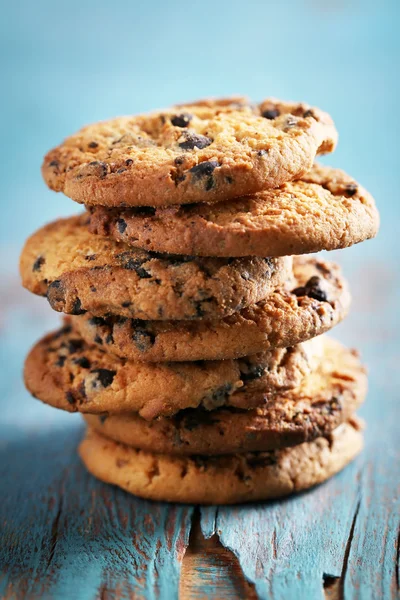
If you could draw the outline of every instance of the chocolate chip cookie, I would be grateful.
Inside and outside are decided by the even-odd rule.
[[[333,151],[337,141],[337,132],[329,115],[304,103],[283,102],[275,99],[268,99],[258,104],[252,104],[241,97],[225,100],[200,101],[148,114],[113,119],[84,127],[46,155],[42,168],[43,177],[51,189],[63,192],[74,200],[89,205],[122,206],[161,206],[199,202],[214,202],[277,187],[286,182],[300,177],[310,169],[316,155]]]
[[[315,365],[312,371],[297,388],[270,396],[264,406],[249,411],[227,407],[209,411],[198,409],[186,409],[169,418],[160,418],[150,422],[133,413],[121,414],[85,415],[85,419],[90,426],[106,437],[139,449],[151,452],[182,455],[216,455],[267,451],[296,445],[329,435],[335,428],[351,417],[364,400],[367,387],[367,377],[356,353],[343,347],[340,343],[325,337],[321,337],[322,351],[315,359]]]
[[[72,412],[78,411],[96,414],[106,412],[118,413],[137,412],[145,419],[152,419],[161,415],[168,416],[186,408],[203,407],[209,411],[226,404],[246,409],[263,404],[268,396],[276,392],[297,387],[311,370],[319,350],[317,344],[287,349],[279,349],[236,360],[163,363],[137,363],[116,357],[86,343],[72,331],[71,327],[67,326],[58,331],[47,335],[35,345],[27,357],[25,365],[25,382],[28,389],[35,397],[53,406]]]
[[[101,480],[116,485],[137,496],[162,501],[204,504],[229,504],[281,497],[309,488],[324,481],[342,469],[359,454],[363,446],[363,439],[357,419],[352,419],[337,428],[326,438],[320,438],[294,447],[259,453],[236,454],[213,457],[197,456],[178,456],[146,452],[113,441],[90,429],[79,448],[80,455],[88,471]]]
[[[287,280],[291,273],[291,258],[263,258],[219,259],[154,254],[119,243],[111,239],[93,235],[87,230],[87,217],[82,215],[58,220],[40,229],[29,238],[21,255],[20,268],[23,285],[33,293],[46,296],[53,309],[70,314],[82,314],[89,311],[98,317],[113,314],[134,318],[160,320],[169,319],[185,319],[222,318],[266,297],[276,286]]]
[[[345,317],[350,307],[350,296],[347,284],[336,264],[309,257],[295,257],[293,263],[294,282],[288,287],[277,288],[264,300],[222,320],[176,321],[157,322],[122,318],[99,318],[88,314],[71,318],[74,328],[87,342],[96,344],[119,356],[138,361],[165,361],[220,360],[253,354],[274,348],[292,346],[328,331]]]
[[[275,190],[270,190],[215,204],[197,204],[162,208],[146,207],[117,210],[98,206],[92,208],[89,228],[92,233],[111,236],[130,245],[153,251],[205,256],[233,257],[246,256],[279,256],[308,253],[343,248],[375,236],[379,226],[379,215],[373,198],[367,191],[341,170],[316,165],[300,180],[287,183]]]

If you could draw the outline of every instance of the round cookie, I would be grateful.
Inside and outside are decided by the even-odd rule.
[[[200,101],[147,114],[117,118],[84,127],[46,155],[42,168],[43,177],[51,189],[63,192],[75,201],[89,205],[120,206],[160,206],[198,202],[213,202],[280,186],[285,182],[298,178],[310,169],[316,154],[331,152],[336,146],[337,132],[329,115],[306,104],[267,99],[259,104],[251,104],[244,99],[233,98],[225,100]]]
[[[93,235],[87,230],[87,215],[82,215],[55,221],[40,229],[27,240],[21,256],[20,267],[23,285],[33,293],[46,296],[53,309],[70,314],[81,314],[87,311],[99,316],[115,314],[133,318],[160,320],[167,319],[186,319],[221,318],[262,299],[278,285],[284,282],[291,274],[291,258],[265,258],[219,259],[164,255],[156,254],[133,248],[110,239]]]
[[[225,404],[245,408],[262,405],[266,397],[274,392],[298,386],[306,374],[310,373],[319,347],[314,345],[276,350],[237,360],[172,363],[137,363],[116,357],[86,343],[68,326],[46,336],[35,345],[27,357],[25,365],[25,382],[28,389],[34,396],[51,405],[71,412],[78,411],[97,414],[110,411],[114,413],[137,412],[144,418],[151,419],[161,415],[168,416],[186,408],[202,406],[209,411]]]
[[[293,261],[294,282],[290,289],[278,288],[264,300],[233,315],[218,321],[169,321],[157,322],[116,318],[97,318],[89,314],[72,318],[73,326],[86,341],[97,344],[118,355],[132,360],[153,362],[168,361],[219,360],[249,355],[275,348],[292,346],[328,331],[345,317],[350,307],[350,296],[347,284],[342,275],[338,265],[310,257],[295,257]]]
[[[79,447],[79,453],[88,471],[102,481],[116,485],[133,494],[149,499],[173,502],[204,504],[229,504],[281,497],[309,488],[324,481],[339,471],[360,453],[363,446],[363,438],[356,420],[352,419],[335,429],[328,438],[320,438],[294,447],[260,453],[228,455],[216,457],[187,457],[150,453],[117,443],[90,429]]]
[[[375,236],[379,226],[379,215],[372,196],[343,171],[315,164],[312,169],[300,180],[287,183],[278,189],[265,191],[216,204],[199,204],[160,208],[145,207],[122,210],[92,207],[89,228],[92,233],[110,236],[131,245],[153,251],[205,256],[231,257],[248,256],[281,256],[308,253],[343,248]]]
[[[184,410],[169,418],[161,418],[148,422],[136,414],[111,415],[84,415],[89,426],[110,439],[145,451],[165,454],[188,455],[216,455],[267,451],[292,446],[311,441],[318,437],[325,437],[343,422],[348,420],[365,399],[367,385],[366,373],[356,353],[343,347],[339,342],[323,337],[323,350],[312,373],[305,378],[298,388],[271,396],[264,406],[251,410],[238,410],[231,408],[222,408],[208,412],[200,409],[190,409]]]

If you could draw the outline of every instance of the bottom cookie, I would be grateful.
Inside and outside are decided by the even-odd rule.
[[[358,419],[352,419],[338,427],[328,438],[321,438],[290,448],[260,453],[228,455],[217,457],[181,457],[145,452],[110,440],[89,428],[86,437],[80,445],[79,453],[88,471],[102,481],[116,485],[133,494],[144,498],[163,501],[200,504],[233,504],[281,497],[310,488],[324,481],[345,467],[362,450],[363,440]]]

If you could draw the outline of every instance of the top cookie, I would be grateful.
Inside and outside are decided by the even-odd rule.
[[[265,191],[215,204],[198,204],[161,208],[148,207],[124,209],[108,209],[104,207],[91,207],[90,231],[102,235],[109,235],[130,245],[153,251],[205,256],[230,257],[251,256],[279,256],[308,253],[343,248],[375,236],[379,226],[379,215],[371,195],[343,171],[315,164],[310,171],[299,180],[287,183],[278,189]]]
[[[46,155],[42,168],[43,177],[51,189],[63,192],[75,201],[89,205],[118,206],[161,206],[199,202],[214,202],[279,186],[288,181],[299,178],[310,169],[316,155],[333,151],[337,141],[337,132],[329,115],[306,104],[267,99],[259,104],[250,104],[244,97],[222,100],[199,101],[143,115],[124,117],[90,125],[80,130]]]

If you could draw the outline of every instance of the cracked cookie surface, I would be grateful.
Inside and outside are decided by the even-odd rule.
[[[379,226],[379,216],[373,197],[349,176],[342,171],[320,165],[315,165],[302,179],[284,184],[279,188],[215,204],[198,204],[164,208],[145,207],[122,210],[92,207],[89,228],[92,233],[111,236],[130,245],[153,251],[174,253],[178,252],[191,255],[228,257],[239,256],[281,256],[308,253],[343,248],[375,236]]]
[[[157,254],[133,248],[110,239],[91,234],[87,228],[87,215],[81,215],[64,219],[60,219],[41,228],[28,239],[22,252],[20,266],[23,285],[33,293],[46,296],[53,309],[70,314],[82,314],[88,311],[99,316],[113,314],[136,318],[152,320],[221,318],[261,299],[291,275],[291,258],[265,258],[219,259]]]
[[[113,441],[90,429],[79,447],[79,452],[84,464],[90,473],[105,482],[116,485],[135,495],[155,500],[201,504],[228,504],[261,500],[285,496],[311,487],[324,481],[339,471],[358,455],[364,445],[359,423],[355,418],[337,428],[326,438],[320,438],[294,447],[260,453],[236,454],[213,457],[195,456],[176,456],[146,452]]]
[[[161,361],[219,360],[249,355],[279,347],[293,346],[328,331],[345,317],[350,307],[350,296],[347,284],[337,264],[310,257],[293,257],[293,281],[290,286],[276,288],[266,299],[224,319],[209,321],[167,321],[159,322],[121,318],[100,318],[87,315],[71,317],[73,326],[82,337],[90,343],[97,344],[118,355],[132,360],[156,362]]]
[[[320,339],[321,351],[315,356],[312,370],[297,388],[271,395],[263,406],[250,410],[239,410],[229,407],[208,411],[197,408],[184,410],[169,418],[160,418],[150,422],[135,414],[121,414],[85,415],[85,419],[92,428],[108,438],[145,451],[167,454],[188,455],[213,455],[268,451],[311,441],[318,437],[325,437],[354,414],[364,400],[367,388],[366,374],[356,352],[343,347],[340,343],[324,336]]]
[[[304,103],[283,102],[275,99],[268,99],[258,104],[251,104],[245,97],[194,102],[148,114],[113,119],[84,127],[46,155],[42,168],[43,177],[50,188],[64,193],[78,202],[90,205],[119,206],[160,206],[198,202],[213,202],[280,186],[284,182],[299,178],[310,169],[316,155],[333,151],[337,141],[337,132],[329,115]]]
[[[279,349],[235,360],[162,363],[137,363],[116,357],[94,346],[89,346],[67,326],[46,336],[36,344],[28,355],[25,365],[25,382],[28,389],[34,396],[46,403],[71,412],[104,413],[138,412],[145,419],[153,419],[161,415],[167,416],[177,413],[180,409],[202,407],[209,411],[225,404],[246,409],[263,404],[268,396],[276,392],[297,387],[311,370],[319,350],[318,344],[309,343],[288,349]]]

